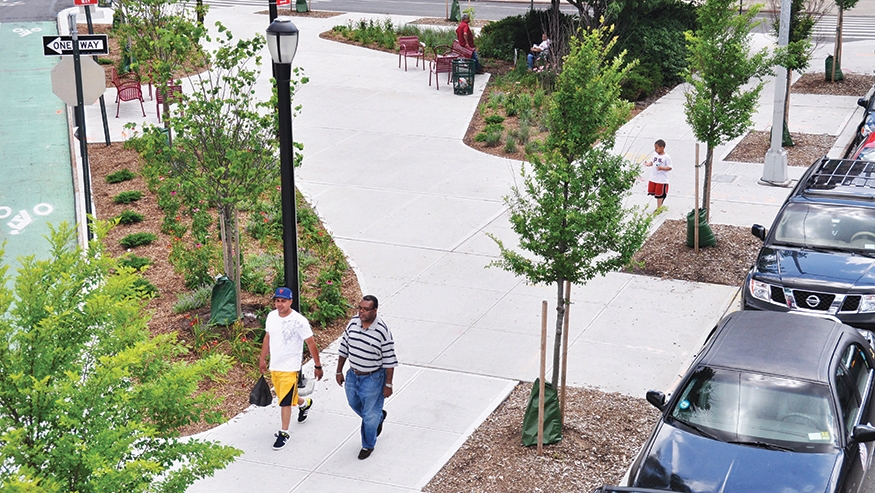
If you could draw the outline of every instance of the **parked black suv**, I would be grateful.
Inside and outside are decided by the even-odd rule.
[[[875,162],[824,158],[809,168],[792,191],[779,212],[768,234],[762,225],[753,225],[750,232],[764,241],[755,263],[745,280],[742,305],[744,309],[783,311],[795,310],[834,315],[848,325],[875,331]]]

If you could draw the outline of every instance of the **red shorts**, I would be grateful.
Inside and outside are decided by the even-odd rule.
[[[658,183],[650,181],[648,184],[648,195],[652,195],[656,198],[660,199],[664,199],[667,195],[669,184],[665,183]]]

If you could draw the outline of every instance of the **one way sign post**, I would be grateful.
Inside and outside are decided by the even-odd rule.
[[[83,34],[78,36],[79,55],[105,55],[109,53],[108,44],[108,36],[104,34],[93,34],[87,35]],[[74,53],[72,36],[43,36],[44,56],[73,55]]]

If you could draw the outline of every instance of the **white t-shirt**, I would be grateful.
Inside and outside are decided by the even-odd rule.
[[[669,183],[669,179],[668,170],[661,170],[657,169],[657,166],[667,167],[672,168],[672,162],[670,157],[666,152],[661,155],[654,152],[652,159],[653,165],[650,180],[655,183]]]
[[[278,310],[273,310],[268,314],[265,324],[265,329],[269,336],[270,364],[268,368],[272,371],[298,372],[301,367],[304,340],[314,335],[307,319],[303,315],[293,310],[287,317],[280,317]]]

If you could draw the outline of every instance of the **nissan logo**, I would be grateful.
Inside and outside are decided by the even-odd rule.
[[[809,295],[805,300],[806,303],[809,307],[814,308],[819,305],[820,301],[821,301],[819,297],[815,295]]]

